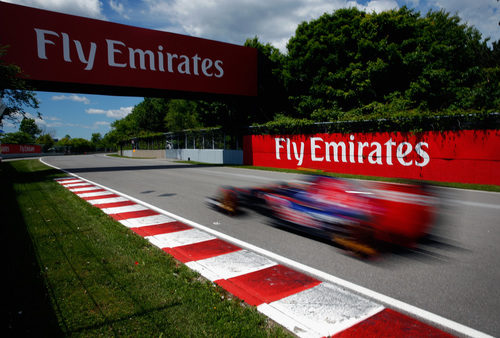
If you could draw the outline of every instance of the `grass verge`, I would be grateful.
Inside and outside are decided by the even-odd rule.
[[[9,336],[170,336],[204,336],[275,337],[290,336],[286,330],[274,324],[256,310],[229,296],[225,292],[150,244],[145,240],[54,182],[61,173],[42,164],[35,159],[0,163],[3,229],[7,248],[7,319]]]

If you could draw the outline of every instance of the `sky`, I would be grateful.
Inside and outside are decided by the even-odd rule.
[[[379,12],[405,6],[418,11],[423,15],[429,11],[442,9],[461,18],[462,22],[475,27],[481,32],[483,39],[489,37],[490,42],[500,40],[500,2],[495,0],[292,0],[102,0],[0,0],[7,2],[64,13],[151,29],[170,32],[242,45],[247,38],[258,37],[261,43],[269,43],[286,54],[286,45],[300,23],[318,18],[325,12],[332,12],[340,8],[356,7],[367,12]],[[93,133],[99,133],[103,136],[110,131],[112,122],[124,117],[132,111],[133,107],[142,101],[143,97],[131,97],[45,92],[35,92],[41,105],[37,111],[41,113],[42,119],[37,118],[35,110],[27,110],[42,130],[57,139],[69,135],[73,138],[81,138],[90,139]],[[17,131],[19,125],[5,121],[2,130],[7,133]]]

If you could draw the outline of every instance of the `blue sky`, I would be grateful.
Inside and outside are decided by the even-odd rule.
[[[478,29],[482,33],[483,38],[490,37],[492,42],[500,39],[500,3],[496,0],[312,0],[182,0],[1,0],[6,2],[130,25],[217,40],[242,45],[247,38],[257,36],[262,43],[270,43],[285,53],[287,40],[293,35],[298,24],[318,17],[323,13],[346,7],[356,7],[369,12],[378,12],[403,6],[416,9],[424,14],[431,9],[443,9],[460,17],[463,22]],[[107,134],[112,122],[129,114],[135,105],[142,101],[142,97],[120,97],[114,96],[44,92],[36,92],[40,103],[39,111],[42,115],[42,119],[36,119],[37,123],[43,131],[59,139],[68,134],[74,138],[79,137],[89,139],[93,133]],[[4,121],[3,130],[7,132],[18,131],[18,125]],[[31,111],[32,117],[36,116],[35,112]]]

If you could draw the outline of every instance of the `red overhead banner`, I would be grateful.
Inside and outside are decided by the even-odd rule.
[[[367,133],[296,135],[260,135],[244,136],[244,152],[245,164],[260,166],[284,168],[306,168],[323,170],[328,172],[437,181],[500,185],[500,130],[465,130],[457,131],[411,133],[390,132],[378,133]]]
[[[64,84],[80,84],[89,88],[93,86],[103,86],[117,88],[131,88],[186,92],[251,96],[257,95],[257,50],[252,48],[171,33],[140,28],[64,14],[0,2],[0,44],[9,46],[3,60],[20,66],[29,79],[42,84],[52,84],[64,89]]]

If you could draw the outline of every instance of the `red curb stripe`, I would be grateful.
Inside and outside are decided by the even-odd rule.
[[[421,322],[410,317],[390,309],[384,309],[384,310],[365,320],[333,336],[336,337],[406,337],[454,337],[454,336],[436,328]]]
[[[100,199],[111,198],[120,197],[119,195],[110,193],[109,195],[92,196],[90,197],[80,197],[83,199],[87,201],[91,200]]]
[[[68,182],[60,183],[61,185],[66,187],[70,185],[75,184],[88,183],[84,181],[79,180],[81,181],[73,182]],[[90,184],[89,182],[88,184]]]
[[[119,221],[120,220],[124,220],[133,218],[137,218],[155,215],[159,215],[159,213],[153,210],[149,209],[145,209],[145,210],[134,211],[130,212],[126,212],[115,214],[111,214],[110,216]]]
[[[82,185],[78,186],[68,186],[71,184],[66,184],[68,185],[64,185],[62,186],[70,190],[73,189],[86,188],[91,187],[95,187],[95,185],[91,184]]]
[[[98,204],[94,204],[94,206],[99,208],[102,209],[107,208],[111,208],[125,206],[134,205],[138,203],[128,200],[126,201],[117,202]]]
[[[164,248],[163,250],[173,256],[180,261],[184,263],[190,262],[213,257],[241,250],[241,248],[234,245],[228,242],[222,240],[217,238],[211,240],[180,246],[173,248]]]
[[[276,265],[271,267],[225,280],[215,280],[216,283],[237,297],[242,299],[251,305],[259,305],[263,303],[269,303],[313,287],[321,283],[321,281],[297,271],[291,269],[282,265]]]
[[[165,223],[160,224],[141,227],[133,228],[129,228],[137,234],[144,237],[148,236],[152,236],[161,234],[174,232],[192,229],[192,227],[185,224],[177,221]]]
[[[81,191],[75,191],[77,192],[73,191],[73,193],[75,193],[77,195],[89,193],[99,192],[106,191],[106,190],[101,188],[97,188],[93,190]]]

